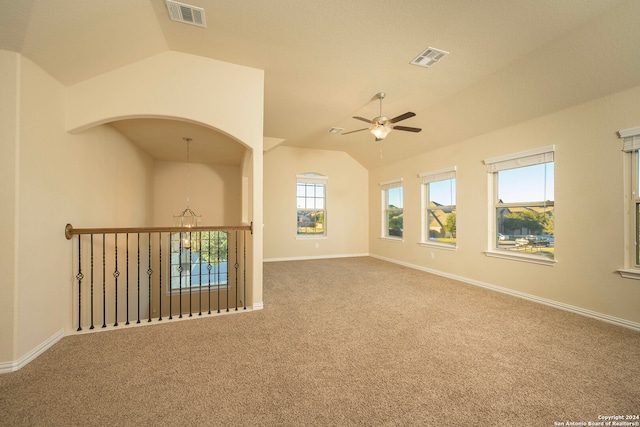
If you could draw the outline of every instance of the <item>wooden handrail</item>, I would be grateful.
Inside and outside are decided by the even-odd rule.
[[[252,232],[252,222],[250,225],[230,226],[216,226],[182,227],[135,227],[113,228],[75,228],[70,224],[65,225],[65,236],[69,241],[74,235],[91,234],[101,234],[124,233],[144,233],[167,232],[201,232],[210,231],[234,231],[247,230]]]

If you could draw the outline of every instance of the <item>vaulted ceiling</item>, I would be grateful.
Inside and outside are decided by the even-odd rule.
[[[347,152],[369,169],[640,84],[640,2],[636,0],[326,0],[322,2],[306,0],[182,0],[205,10],[206,28],[171,21],[165,0],[118,0],[98,1],[76,0],[0,0],[0,48],[21,53],[67,86],[167,50],[180,51],[265,70],[264,135],[267,149],[276,144]],[[177,137],[194,131],[212,147],[199,150],[201,162],[214,157],[223,163],[233,164],[239,153],[231,152],[223,161],[220,153],[233,151],[226,136],[185,123],[144,120],[118,123],[113,125],[158,160],[184,160],[184,151],[174,149]],[[382,113],[390,118],[411,110],[417,115],[400,124],[424,129],[419,133],[393,131],[382,143],[375,143],[371,134],[365,131],[345,135],[328,133],[331,127],[345,128],[345,132],[367,126],[351,116],[371,118],[380,115],[377,92],[386,92]],[[409,63],[429,46],[450,53],[429,69]]]

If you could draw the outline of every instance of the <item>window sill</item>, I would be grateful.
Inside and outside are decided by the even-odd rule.
[[[457,251],[457,247],[458,246],[449,244],[432,242],[419,242],[418,244],[421,246],[426,247],[442,249],[442,250]]]
[[[615,270],[624,278],[639,280],[640,280],[640,269],[628,269],[624,268],[626,269],[621,269]]]
[[[384,236],[379,238],[382,240],[398,243],[403,243],[405,239],[401,238],[391,237]]]
[[[545,256],[528,255],[519,253],[519,254],[509,252],[493,251],[484,251],[486,256],[490,257],[513,260],[517,261],[537,264],[551,266],[555,266],[557,260],[544,257]]]

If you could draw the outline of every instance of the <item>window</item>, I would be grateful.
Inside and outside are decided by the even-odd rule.
[[[171,290],[178,290],[182,288],[219,287],[228,283],[228,233],[220,231],[210,232],[189,232],[171,233],[170,241],[171,245],[171,255],[170,276]]]
[[[626,219],[626,229],[630,231],[625,237],[625,248],[628,248],[624,264],[624,269],[617,270],[623,277],[636,279],[640,279],[640,272],[638,269],[640,266],[640,193],[640,127],[618,131],[618,135],[623,139],[623,150],[628,159],[626,163],[626,178],[629,183],[626,187],[629,195],[628,200],[629,204],[624,211],[629,213]]]
[[[401,239],[403,236],[403,194],[402,179],[395,181],[391,181],[380,184],[382,189],[382,214],[384,219],[383,224],[382,237]]]
[[[492,248],[513,255],[532,255],[552,261],[555,257],[554,230],[554,146],[514,154],[485,160],[492,181],[493,207]]]
[[[311,173],[297,175],[297,236],[302,237],[322,237],[326,236],[326,193],[328,177],[319,174]]]
[[[423,208],[422,223],[422,243],[434,243],[448,245],[455,247],[456,243],[456,167],[449,168],[419,175],[422,183],[422,204]]]

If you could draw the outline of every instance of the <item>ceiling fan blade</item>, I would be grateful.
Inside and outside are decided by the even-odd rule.
[[[394,126],[393,129],[396,130],[407,131],[416,133],[421,131],[423,129],[419,128],[410,127],[402,126]]]
[[[415,116],[416,114],[412,112],[408,112],[403,114],[389,120],[390,123],[395,123]]]
[[[340,135],[344,135],[356,132],[359,132],[364,130],[368,130],[370,128],[363,128],[361,129],[355,130],[347,132],[344,132]]]
[[[371,124],[372,122],[373,121],[362,117],[356,116],[355,116],[352,118],[366,122]]]

